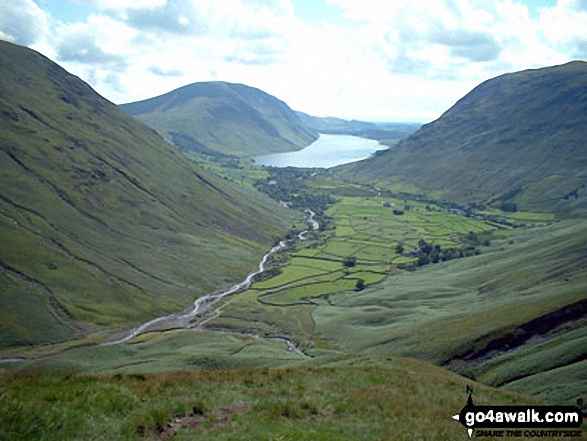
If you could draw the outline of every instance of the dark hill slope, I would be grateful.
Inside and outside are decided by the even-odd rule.
[[[160,96],[138,102],[120,105],[122,109],[148,124],[181,149],[197,151],[210,154],[218,153],[240,156],[249,156],[259,154],[297,150],[309,144],[317,138],[317,133],[303,125],[298,115],[283,102],[261,90],[243,85],[223,82],[202,82],[185,86]]]
[[[410,184],[435,197],[464,202],[487,202],[499,205],[505,200],[530,209],[572,208],[577,205],[585,205],[587,171],[587,63],[578,61],[563,65],[508,74],[484,82],[460,100],[437,120],[425,126],[404,141],[371,159],[347,168],[350,175],[373,182]]]
[[[34,51],[5,42],[0,42],[0,300],[0,346],[61,340],[90,331],[100,325],[128,326],[167,311],[182,309],[201,294],[244,276],[272,243],[272,236],[281,234],[291,222],[291,215],[253,190],[236,189],[198,167],[149,128],[126,114],[96,93],[85,83]]]

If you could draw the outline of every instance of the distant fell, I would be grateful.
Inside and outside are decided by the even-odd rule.
[[[355,120],[349,120],[333,117],[317,117],[298,111],[297,113],[304,124],[315,131],[325,134],[350,135],[381,141],[395,141],[407,137],[420,128],[421,124],[415,123],[374,122]]]
[[[316,131],[304,125],[297,114],[282,101],[258,89],[241,84],[222,82],[199,82],[182,87],[160,96],[137,102],[120,105],[123,110],[145,122],[182,150],[193,151],[212,155],[220,153],[225,155],[244,156],[298,150],[308,145],[316,139],[318,135]]]
[[[0,40],[0,305],[0,348],[27,344],[52,343],[90,334],[103,328],[126,327],[188,306],[200,295],[239,280],[256,267],[261,256],[291,224],[291,214],[253,189],[237,188],[203,170],[145,125],[125,113],[95,92],[90,86],[35,51]]]
[[[481,84],[465,96],[435,121],[424,126],[407,139],[370,159],[345,168],[344,173],[357,179],[408,190],[412,193],[423,193],[437,198],[466,203],[482,203],[512,209],[579,211],[587,208],[587,62],[575,61],[568,64],[502,75]]]

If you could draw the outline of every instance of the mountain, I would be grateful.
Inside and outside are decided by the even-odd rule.
[[[319,133],[357,136],[381,141],[385,140],[390,141],[398,140],[407,137],[417,130],[422,125],[414,123],[391,123],[369,122],[354,120],[345,120],[340,118],[330,117],[315,117],[299,111],[297,113],[304,125]]]
[[[586,207],[587,157],[587,62],[576,61],[563,65],[502,75],[481,84],[460,100],[437,120],[424,126],[410,137],[373,158],[346,168],[344,172],[347,176],[385,186],[408,189],[412,193],[427,193],[436,198],[467,203],[476,202],[512,209],[517,207],[534,210],[575,210]]]
[[[0,347],[60,341],[92,333],[105,327],[126,327],[164,313],[183,309],[201,294],[240,279],[256,266],[261,256],[292,222],[291,214],[253,189],[237,188],[203,170],[166,142],[154,131],[128,115],[99,95],[89,86],[43,56],[29,49],[0,41],[0,297]]]
[[[244,156],[298,150],[308,145],[317,138],[317,132],[303,125],[298,115],[282,101],[258,89],[239,84],[220,82],[201,82],[185,86],[160,96],[138,102],[120,105],[123,110],[145,122],[182,150],[190,150],[212,155],[220,153],[225,155]]]

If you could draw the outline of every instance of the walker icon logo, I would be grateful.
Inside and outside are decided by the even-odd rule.
[[[582,410],[574,406],[476,406],[473,401],[473,391],[471,387],[467,386],[468,399],[466,404],[460,412],[452,417],[463,425],[467,430],[469,437],[475,436],[480,437],[488,436],[493,437],[567,437],[572,436],[581,437],[581,430],[562,430],[566,429],[577,429],[583,422]]]

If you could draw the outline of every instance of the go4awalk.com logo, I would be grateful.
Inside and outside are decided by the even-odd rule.
[[[486,405],[480,406],[474,404],[472,396],[473,390],[467,386],[468,398],[467,403],[460,412],[452,417],[463,425],[467,430],[469,437],[486,437],[536,437],[540,438],[559,437],[581,437],[582,432],[579,428],[583,421],[583,409],[579,406],[490,406]]]

